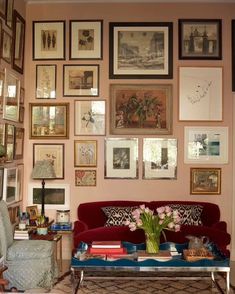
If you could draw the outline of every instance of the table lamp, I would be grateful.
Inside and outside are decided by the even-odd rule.
[[[52,162],[49,160],[43,160],[41,161],[36,161],[32,173],[32,178],[35,179],[41,179],[42,181],[41,201],[41,215],[45,216],[45,211],[44,207],[45,203],[45,179],[55,179],[56,177],[55,171]]]

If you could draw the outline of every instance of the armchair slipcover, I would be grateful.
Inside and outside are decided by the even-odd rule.
[[[48,289],[52,288],[57,272],[57,267],[54,255],[53,242],[42,240],[27,240],[17,241],[13,240],[13,232],[6,203],[2,199],[0,202],[0,256],[4,256],[6,266],[8,267],[8,270],[4,272],[4,276],[9,282],[9,287],[15,287],[19,290],[25,290],[39,287]]]

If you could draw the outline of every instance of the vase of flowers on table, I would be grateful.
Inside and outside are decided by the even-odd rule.
[[[177,210],[173,210],[168,206],[163,206],[156,209],[156,215],[154,212],[144,205],[140,205],[140,207],[132,212],[133,221],[126,221],[125,224],[128,225],[131,231],[135,231],[137,229],[143,229],[145,233],[146,243],[146,251],[149,253],[158,253],[159,249],[161,232],[163,234],[166,240],[164,230],[171,230],[176,232],[180,230],[180,218]]]

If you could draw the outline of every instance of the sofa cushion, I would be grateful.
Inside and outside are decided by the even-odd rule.
[[[132,211],[136,209],[138,207],[127,207],[109,206],[107,207],[102,207],[102,209],[105,214],[107,218],[107,220],[104,226],[123,226],[125,225],[125,221],[130,220],[128,221],[132,221]]]
[[[203,210],[203,207],[200,205],[193,205],[175,204],[169,204],[169,205],[173,210],[177,210],[181,219],[181,225],[202,225],[201,215]]]

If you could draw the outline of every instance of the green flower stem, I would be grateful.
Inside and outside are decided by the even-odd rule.
[[[160,236],[154,233],[147,233],[145,234],[146,238],[146,252],[149,253],[157,253],[159,252]]]

